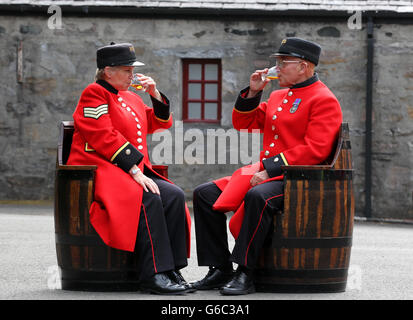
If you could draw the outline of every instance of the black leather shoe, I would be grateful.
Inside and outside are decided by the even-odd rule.
[[[191,283],[192,287],[193,287],[198,290],[209,290],[213,289],[220,288],[228,282],[231,278],[233,274],[232,267],[231,269],[227,271],[223,271],[215,267],[210,267],[208,272],[206,276],[202,279],[198,281]]]
[[[173,271],[168,271],[167,273],[171,280],[172,280],[176,283],[183,286],[187,289],[187,292],[191,293],[197,290],[190,284],[188,284],[186,280],[184,278],[179,270],[171,270]]]
[[[157,273],[152,277],[148,280],[144,281],[140,284],[140,288],[143,292],[147,292],[156,294],[165,295],[174,295],[185,294],[188,290],[183,286],[174,282],[172,279],[170,279],[166,273]]]
[[[252,278],[253,271],[249,270],[244,267],[239,267],[230,281],[225,285],[221,288],[220,293],[223,295],[243,295],[255,292],[255,287],[253,281],[253,276]]]

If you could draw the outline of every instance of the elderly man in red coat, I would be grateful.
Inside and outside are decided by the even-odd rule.
[[[231,176],[200,185],[195,190],[193,199],[198,261],[199,265],[210,266],[208,274],[201,280],[190,284],[201,291],[221,287],[221,294],[228,295],[248,294],[255,291],[253,280],[253,272],[260,250],[273,222],[273,215],[276,210],[282,209],[283,199],[283,186],[281,165],[306,165],[319,164],[327,159],[337,138],[342,118],[341,108],[335,96],[319,79],[314,69],[318,62],[322,48],[316,43],[297,38],[288,38],[283,40],[279,49],[275,55],[279,86],[286,88],[272,92],[268,100],[260,103],[263,88],[270,80],[265,77],[268,69],[258,70],[251,75],[249,87],[241,91],[235,104],[232,117],[234,128],[251,130],[258,129],[263,133],[263,149],[260,154],[260,162],[239,169]],[[229,223],[230,231],[236,239],[232,254],[228,249],[225,212],[235,211]],[[234,274],[232,267],[233,262],[239,265]]]
[[[122,250],[135,251],[139,258],[138,273],[140,277],[142,290],[160,294],[179,294],[187,292],[189,287],[178,270],[186,266],[189,253],[190,229],[190,218],[182,190],[170,181],[154,172],[148,156],[147,135],[157,130],[168,129],[172,124],[168,99],[156,89],[156,84],[152,78],[139,74],[142,86],[151,98],[153,108],[146,106],[140,96],[128,89],[131,84],[134,67],[144,65],[137,61],[133,46],[129,43],[113,44],[97,49],[97,81],[87,86],[80,98],[73,116],[75,130],[68,165],[97,165],[95,181],[94,200],[90,209],[90,221],[102,240],[109,246]]]

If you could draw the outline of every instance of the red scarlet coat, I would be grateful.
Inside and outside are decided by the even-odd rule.
[[[111,247],[128,251],[134,251],[139,221],[143,189],[128,173],[133,164],[137,164],[140,169],[144,172],[144,166],[166,181],[172,182],[153,171],[148,155],[146,136],[154,131],[167,129],[172,126],[172,117],[169,112],[169,103],[164,95],[164,104],[152,98],[153,108],[148,107],[137,94],[129,91],[118,91],[105,81],[98,80],[97,83],[92,83],[83,91],[73,116],[75,128],[70,155],[68,161],[68,165],[97,165],[95,183],[94,200],[90,209],[90,219],[91,223],[104,242]],[[187,253],[189,258],[190,246],[190,226],[191,222],[189,212],[186,207],[187,227]]]
[[[296,88],[277,90],[272,93],[268,101],[260,103],[261,93],[253,98],[244,98],[248,92],[248,88],[242,91],[233,110],[232,119],[234,128],[238,130],[243,129],[253,130],[258,128],[263,135],[263,149],[260,153],[260,162],[238,169],[233,175],[213,181],[223,192],[214,204],[214,209],[220,211],[232,211],[236,212],[229,223],[231,233],[237,238],[242,222],[244,214],[243,200],[246,193],[251,187],[250,180],[254,173],[266,169],[271,178],[261,183],[273,180],[283,180],[281,165],[308,165],[319,164],[326,160],[330,154],[337,138],[342,119],[341,108],[338,101],[332,92],[315,76]]]

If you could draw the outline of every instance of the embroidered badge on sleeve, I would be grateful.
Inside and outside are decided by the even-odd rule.
[[[108,113],[108,105],[106,104],[95,107],[84,107],[84,117],[89,118],[99,119],[99,117],[103,115]]]

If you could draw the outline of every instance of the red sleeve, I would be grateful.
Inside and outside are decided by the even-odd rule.
[[[260,103],[262,91],[254,97],[250,98],[246,98],[249,88],[247,88],[241,91],[236,102],[232,113],[232,117],[233,127],[237,130],[247,129],[249,133],[253,130],[259,130],[262,134],[264,130],[266,109],[267,109],[267,102]]]
[[[160,130],[167,129],[171,127],[173,123],[172,115],[170,112],[170,106],[169,101],[165,95],[161,93],[162,98],[162,102],[156,99],[151,96],[152,103],[153,107],[151,108],[145,105],[145,110],[147,119],[148,127],[148,133],[150,134]]]

